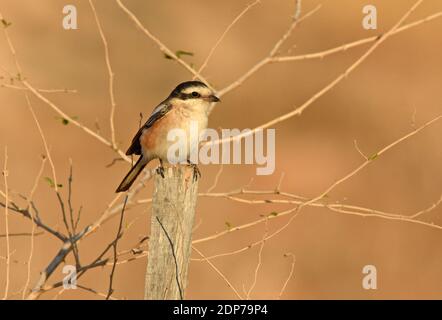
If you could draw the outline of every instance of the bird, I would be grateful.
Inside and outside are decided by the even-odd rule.
[[[131,186],[147,164],[154,159],[159,159],[161,165],[157,168],[157,172],[164,178],[164,172],[163,161],[167,161],[168,148],[175,142],[167,140],[168,131],[176,128],[184,130],[188,138],[190,134],[190,124],[193,120],[197,122],[199,132],[207,128],[208,122],[208,117],[212,104],[221,101],[205,83],[198,81],[187,81],[180,84],[171,92],[167,98],[154,108],[150,116],[143,126],[141,126],[133,138],[131,144],[125,155],[140,155],[137,161],[124,178],[116,190],[116,193],[127,191]],[[200,173],[196,165],[190,162],[189,157],[190,152],[188,147],[187,156],[187,161],[194,169],[194,179],[197,179]]]

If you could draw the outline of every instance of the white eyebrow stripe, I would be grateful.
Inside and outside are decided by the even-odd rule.
[[[194,90],[202,95],[207,95],[211,94],[211,90],[205,87],[200,86],[196,86],[194,87],[190,87],[183,90],[182,93],[187,94],[191,94]]]

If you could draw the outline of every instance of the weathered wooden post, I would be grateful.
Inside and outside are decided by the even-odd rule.
[[[193,180],[193,168],[184,165],[166,168],[163,179],[159,174],[155,175],[155,179],[152,204],[151,225],[148,253],[147,269],[145,280],[145,299],[184,299],[187,285],[187,278],[191,252],[192,235],[197,197],[197,190],[198,182]]]

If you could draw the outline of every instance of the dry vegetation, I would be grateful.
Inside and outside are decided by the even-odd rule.
[[[203,57],[197,62],[174,48],[183,43],[174,32],[155,29],[133,1],[89,1],[77,5],[83,24],[78,31],[55,31],[61,34],[78,32],[93,49],[93,68],[80,62],[82,53],[52,61],[56,65],[81,65],[81,76],[70,81],[64,70],[58,77],[49,58],[23,41],[18,16],[22,10],[8,1],[0,6],[2,37],[0,49],[2,127],[1,134],[3,184],[0,188],[0,204],[4,217],[0,224],[0,279],[5,299],[71,298],[141,298],[148,243],[148,228],[152,170],[147,170],[126,195],[112,194],[119,179],[133,160],[125,155],[126,146],[139,121],[139,109],[146,116],[173,83],[192,77],[209,83],[224,101],[213,110],[214,123],[226,127],[277,128],[277,173],[272,177],[253,177],[253,170],[246,166],[211,166],[204,168],[195,226],[188,298],[285,298],[430,297],[442,297],[440,256],[442,224],[439,205],[442,201],[440,90],[419,94],[419,82],[402,81],[399,74],[391,90],[381,77],[393,59],[399,60],[397,70],[424,68],[427,58],[432,70],[441,69],[441,45],[434,42],[434,53],[422,42],[435,40],[441,27],[442,6],[436,1],[397,1],[393,4],[376,3],[380,12],[387,12],[379,30],[367,32],[360,27],[361,13],[355,10],[355,19],[344,23],[359,31],[344,44],[339,34],[331,36],[335,43],[306,53],[294,53],[293,43],[312,43],[314,37],[324,40],[328,32],[314,27],[341,10],[330,2],[286,1],[277,6],[286,16],[275,19],[287,25],[262,37],[267,49],[254,61],[238,48],[238,63],[248,61],[240,67],[223,68],[223,60],[235,59],[235,44],[228,39],[245,24],[259,23],[268,1],[242,2],[240,10],[226,15],[226,24],[215,22],[217,32],[204,41],[204,51],[195,45],[192,30],[201,26],[193,19],[185,28],[190,42],[185,49]],[[361,289],[362,267],[367,264],[375,264],[383,278],[375,294]],[[74,264],[78,271],[78,290],[63,290],[64,264]],[[145,79],[129,74],[132,54],[135,63],[148,59],[142,68]],[[126,41],[149,43],[148,48],[140,45],[141,57],[138,53],[138,44],[122,48],[116,37],[132,34]],[[442,73],[424,75],[428,87],[440,86]],[[50,19],[61,20],[60,6],[49,1],[41,10],[56,11]],[[204,6],[196,15],[210,12],[209,5],[194,0],[186,12],[192,12],[192,6]],[[361,111],[339,110],[347,97]],[[168,11],[172,2],[150,8],[158,14]],[[153,96],[147,105],[144,95],[132,96],[126,92],[143,91]],[[284,72],[287,64],[303,63],[299,70]],[[37,73],[45,68],[33,66],[43,61],[50,69],[45,76]],[[76,109],[75,105],[89,100],[87,109]],[[400,179],[389,175],[402,167]],[[381,93],[377,97],[371,88],[377,84]],[[296,130],[290,127],[295,117],[299,117]],[[100,83],[89,89],[89,78]],[[264,97],[251,97],[258,92],[270,93]],[[383,98],[385,110],[375,108]],[[343,60],[326,60],[344,54]],[[353,6],[360,9],[364,3],[359,1]],[[426,29],[429,35],[418,41]],[[156,29],[163,23],[154,19]],[[401,92],[405,101],[395,99]],[[168,29],[180,28],[174,22]],[[120,31],[113,24],[124,24]],[[21,109],[19,117],[12,108]],[[364,76],[355,76],[361,68]],[[285,81],[276,78],[282,72]],[[169,77],[169,83],[158,85]],[[27,51],[35,51],[35,59]],[[376,124],[368,128],[364,122]]]

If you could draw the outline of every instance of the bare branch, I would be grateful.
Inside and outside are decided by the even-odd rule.
[[[311,203],[315,202],[323,198],[339,185],[347,180],[352,177],[367,166],[373,161],[392,148],[411,137],[418,133],[427,127],[441,119],[442,119],[442,115],[441,115],[427,122],[423,125],[397,140],[390,144],[386,146],[371,156],[360,165],[342,178],[338,180],[330,186],[325,190],[318,196],[305,203],[301,204],[299,208]]]
[[[258,262],[255,269],[254,275],[254,279],[248,291],[247,290],[246,300],[250,300],[250,295],[251,293],[254,289],[256,285],[257,281],[258,273],[262,263],[262,253],[264,248],[265,242],[264,238],[265,239],[267,237],[268,233],[268,218],[265,223],[265,231],[263,235],[261,245],[259,249],[258,256]]]
[[[111,297],[107,297],[107,295],[103,293],[97,291],[91,288],[86,287],[82,285],[78,285],[77,283],[77,287],[89,292],[93,293],[101,297],[107,298],[105,299],[108,300],[118,300],[117,298]]]
[[[360,165],[342,178],[338,180],[330,186],[318,196],[308,201],[297,202],[293,201],[297,206],[291,209],[260,219],[256,221],[232,228],[214,235],[200,239],[194,240],[193,244],[215,239],[230,232],[244,229],[256,225],[265,221],[269,218],[279,217],[293,213],[294,211],[299,212],[302,207],[311,205],[316,203],[322,199],[332,191],[336,187],[356,174],[377,158],[400,143],[408,139],[432,124],[433,124],[442,118],[442,115],[429,121],[423,125],[404,136],[396,140],[380,150],[366,160]],[[440,226],[425,222],[401,215],[394,215],[377,212],[371,213],[365,213],[349,211],[342,209],[343,205],[329,205],[319,204],[334,211],[356,215],[363,216],[379,217],[391,220],[399,220],[423,225],[438,229],[442,229],[442,226]],[[283,231],[297,214],[292,216],[289,222],[265,239],[268,239]],[[224,255],[216,255],[218,257]],[[419,216],[421,212],[416,215]],[[426,209],[424,212],[428,212]]]
[[[295,260],[295,256],[291,253],[288,253],[284,254],[284,257],[291,257],[292,259],[291,265],[290,272],[278,296],[278,299],[282,299],[281,298],[287,286],[290,279],[291,279],[294,272]]]
[[[107,41],[102,28],[94,5],[92,0],[88,0],[93,13],[104,47],[106,64],[109,76],[109,92],[111,104],[110,121],[111,134],[112,148],[116,150],[117,148],[115,128],[114,121],[116,105],[114,93],[114,73],[111,66],[109,54],[109,49]]]
[[[34,111],[31,104],[28,94],[25,94],[26,100],[30,111],[32,115],[37,127],[43,143],[47,158],[48,158],[52,171],[53,180],[54,184],[54,188],[55,192],[58,192],[58,186],[55,167],[47,142],[42,129]]]
[[[114,150],[119,154],[121,158],[130,163],[130,158],[126,156],[124,152],[120,149],[114,149],[111,142],[106,139],[89,128],[80,123],[80,122],[69,116],[65,113],[52,102],[40,93],[27,81],[23,80],[22,82],[26,88],[28,88],[35,96],[48,105],[64,119],[68,120],[71,123],[80,128],[88,134],[107,146]]]
[[[34,222],[35,224],[56,237],[60,240],[64,242],[67,238],[63,235],[57,231],[54,230],[43,222],[39,217],[35,206],[32,201],[31,204],[32,208],[20,208],[18,205],[11,201],[9,201],[9,204],[8,209],[14,212],[18,213],[27,218],[32,220],[32,216],[34,218]],[[6,194],[2,191],[0,191],[0,196],[1,194],[4,198]],[[5,207],[6,207],[5,203],[0,202],[0,206]],[[36,213],[34,216],[32,212],[30,211],[34,210]]]
[[[253,67],[232,83],[224,88],[218,91],[218,95],[222,96],[237,88],[264,66],[271,63],[300,61],[314,59],[321,59],[330,55],[346,51],[349,49],[361,46],[365,44],[377,41],[382,35],[369,37],[352,42],[330,49],[318,52],[298,55],[273,57],[272,58],[266,57],[253,66]],[[440,12],[427,16],[427,17],[408,24],[396,29],[391,35],[395,35],[411,28],[413,28],[430,21],[442,17],[442,12]]]
[[[31,274],[31,267],[32,259],[34,251],[34,239],[35,231],[36,225],[33,213],[31,212],[31,232],[30,249],[27,266],[27,276],[22,295],[22,299],[25,299],[27,291],[29,286]],[[33,199],[33,196],[36,190],[44,169],[46,161],[46,158],[43,158],[40,169],[37,175],[32,188],[28,199],[28,203],[27,208],[31,208],[31,203]],[[44,234],[42,232],[37,234]]]
[[[274,57],[278,52],[280,48],[286,41],[291,35],[293,31],[297,26],[299,23],[308,18],[318,11],[322,6],[321,4],[317,6],[312,10],[305,15],[300,19],[299,20],[299,16],[301,12],[301,6],[300,0],[297,0],[296,9],[298,11],[296,11],[291,24],[287,30],[283,35],[275,44],[268,56],[270,58]]]
[[[12,237],[25,237],[29,236],[30,237],[34,237],[39,236],[44,234],[44,232],[39,232],[35,233],[29,232],[18,232],[18,233],[0,234],[0,238],[6,238],[7,236]]]
[[[8,152],[7,147],[5,147],[4,154],[4,164],[2,173],[5,187],[5,207],[4,205],[5,211],[5,226],[6,248],[6,265],[5,286],[5,290],[3,300],[7,300],[9,291],[10,273],[10,257],[11,253],[10,250],[9,227],[9,210],[8,212],[9,204],[9,198],[8,175]],[[1,13],[0,16],[1,18]]]
[[[192,249],[196,251],[202,258],[202,260],[207,262],[211,267],[213,269],[214,269],[216,273],[218,273],[221,277],[226,283],[234,292],[237,297],[241,300],[243,300],[243,299],[239,293],[227,278],[213,263],[204,256],[202,252],[198,250],[195,246],[192,245]]]
[[[204,69],[207,65],[214,52],[225,37],[227,34],[236,23],[253,7],[258,4],[262,0],[255,0],[255,1],[247,5],[246,8],[241,11],[238,15],[227,27],[215,44],[210,51],[208,55],[201,66],[197,72],[199,74],[201,74]],[[196,78],[196,76],[193,77]]]
[[[110,275],[110,279],[108,292],[105,300],[109,300],[114,291],[113,286],[112,288],[114,275],[117,261],[117,248],[118,240],[121,238],[122,234],[121,230],[122,230],[123,219],[124,217],[124,213],[126,206],[128,198],[127,194],[124,201],[123,207],[121,211],[120,219],[118,228],[117,235],[112,245],[113,247],[114,259],[112,269]]]
[[[64,261],[66,256],[71,252],[74,243],[75,243],[82,238],[84,234],[89,230],[86,227],[84,230],[75,236],[75,238],[66,240],[64,244],[57,254],[41,274],[39,279],[37,283],[34,287],[31,293],[27,296],[26,300],[34,300],[38,298],[43,291],[43,287],[48,279],[60,264]]]
[[[234,89],[238,87],[251,76],[264,66],[271,62],[273,58],[281,46],[289,37],[293,31],[296,27],[300,23],[304,20],[310,17],[322,7],[319,5],[312,10],[304,15],[304,16],[297,20],[293,20],[291,24],[287,30],[282,36],[275,44],[271,50],[269,54],[256,64],[248,71],[235,81],[226,87],[218,91],[218,96],[222,96],[226,94]]]
[[[214,182],[209,188],[207,191],[209,193],[213,190],[215,189],[218,184],[220,178],[224,167],[222,163],[219,167],[218,171],[215,177]]]
[[[45,93],[77,93],[77,90],[71,89],[46,89],[38,88],[36,89],[38,92]],[[0,87],[18,90],[29,90],[26,88],[15,85],[7,84],[0,84]]]
[[[115,0],[119,6],[128,16],[145,35],[149,38],[159,47],[160,51],[172,59],[177,62],[197,78],[205,83],[213,90],[215,89],[209,85],[207,80],[194,69],[190,65],[180,58],[161,41],[156,37],[147,29],[143,25],[138,19],[133,12],[132,12],[119,0]]]
[[[293,18],[295,21],[299,19],[302,9],[301,7],[302,1],[300,0],[296,0],[295,8],[295,12],[293,16]]]
[[[299,107],[294,109],[294,110],[278,117],[251,130],[233,137],[226,138],[207,143],[208,144],[221,144],[226,142],[239,140],[255,133],[259,130],[273,126],[290,118],[301,115],[303,111],[321,97],[327,93],[343,80],[345,79],[373,53],[385,40],[389,38],[417,7],[424,0],[418,0],[410,10],[406,12],[398,22],[384,35],[378,38],[376,42],[361,56],[340,75],[330,83],[315,94]]]
[[[442,203],[442,193],[440,197],[434,204],[433,204],[429,207],[414,214],[409,217],[412,219],[414,219],[431,211],[437,207]]]

